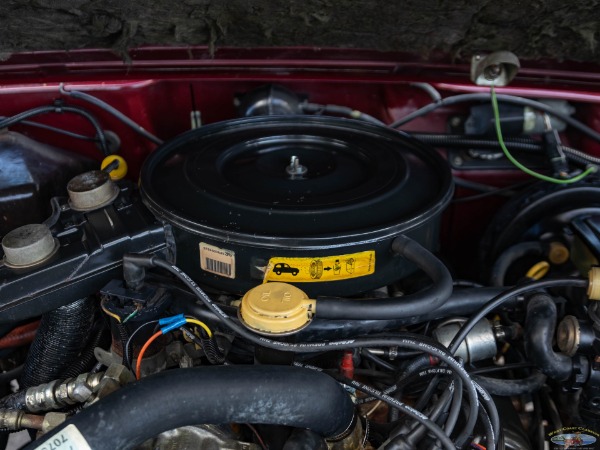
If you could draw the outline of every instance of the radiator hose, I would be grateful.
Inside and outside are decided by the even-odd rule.
[[[78,413],[65,423],[44,435],[43,439],[26,446],[26,450],[37,449],[44,445],[41,441],[51,443],[67,426],[76,427],[92,450],[126,450],[134,448],[150,438],[162,432],[184,426],[197,424],[254,423],[291,426],[310,430],[326,438],[335,438],[345,433],[353,422],[354,406],[347,392],[334,380],[325,374],[297,367],[257,365],[253,366],[212,366],[170,370],[147,377],[123,388]]]
[[[570,357],[564,354],[555,352],[552,347],[552,342],[556,325],[557,315],[557,311],[556,306],[552,298],[544,294],[537,294],[530,299],[527,306],[527,314],[525,328],[525,346],[527,355],[540,370],[544,374],[553,379],[559,381],[565,381],[569,379],[573,370],[573,363]]]

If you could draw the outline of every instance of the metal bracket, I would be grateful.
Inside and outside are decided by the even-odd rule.
[[[486,55],[473,55],[471,62],[471,79],[476,85],[483,86],[505,86],[509,84],[516,75],[520,67],[519,59],[512,52],[506,51],[499,51]]]

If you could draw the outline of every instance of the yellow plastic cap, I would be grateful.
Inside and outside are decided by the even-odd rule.
[[[115,161],[118,161],[118,167],[112,170],[109,174],[110,178],[114,181],[119,180],[125,177],[127,173],[128,169],[127,163],[121,156],[115,155],[109,155],[102,161],[101,166],[101,170],[105,169],[107,166]]]
[[[290,334],[300,330],[310,323],[314,312],[316,301],[311,299],[300,289],[290,284],[278,282],[272,282],[259,285],[246,293],[242,299],[239,311],[239,315],[245,326],[260,333],[269,334]]]
[[[589,272],[588,277],[589,275],[589,283],[587,293],[589,299],[592,300],[596,300],[596,301],[600,300],[600,267],[592,267]]]
[[[559,242],[551,242],[549,248],[548,257],[552,264],[558,265],[566,263],[570,259],[570,254],[569,250],[563,243]]]

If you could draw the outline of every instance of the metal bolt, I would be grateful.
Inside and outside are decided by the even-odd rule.
[[[290,163],[286,168],[286,172],[290,175],[290,179],[297,179],[302,178],[306,174],[307,170],[306,166],[301,165],[298,156],[291,156]]]
[[[455,166],[461,166],[463,163],[463,159],[461,157],[457,156],[455,157],[454,157],[452,161]]]
[[[88,400],[91,396],[93,392],[91,388],[86,384],[77,384],[74,388],[71,397],[74,400],[78,402],[84,402]]]
[[[119,385],[124,385],[134,380],[133,374],[124,366],[120,364],[111,364],[107,369],[104,374],[104,379],[110,379],[116,381]]]
[[[489,80],[493,80],[499,77],[502,73],[502,66],[498,64],[493,64],[491,65],[486,67],[484,72],[485,76],[485,78]]]

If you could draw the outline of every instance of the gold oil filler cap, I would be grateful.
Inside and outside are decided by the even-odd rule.
[[[239,317],[245,326],[258,333],[270,335],[285,335],[294,333],[306,327],[312,319],[315,309],[316,301],[311,299],[300,289],[290,284],[278,282],[270,282],[258,286],[248,291],[242,299],[239,311]]]

